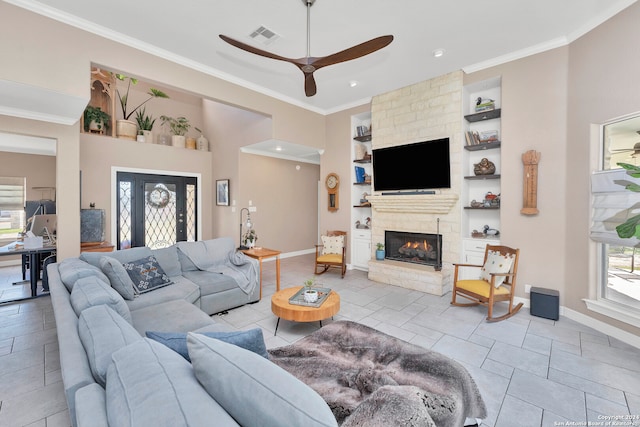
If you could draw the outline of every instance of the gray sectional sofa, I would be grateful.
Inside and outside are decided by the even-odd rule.
[[[228,309],[259,300],[258,262],[235,251],[232,239],[222,238],[200,242],[182,243],[163,249],[136,248],[108,253],[84,253],[78,258],[66,259],[48,266],[49,284],[57,328],[62,376],[71,419],[74,426],[233,426],[296,426],[336,426],[336,420],[324,400],[309,387],[259,354],[201,334],[229,331],[227,327],[215,322],[209,315]],[[152,255],[171,284],[143,292],[134,290],[123,270]],[[185,339],[191,363],[178,353],[144,335],[149,332],[188,333]]]

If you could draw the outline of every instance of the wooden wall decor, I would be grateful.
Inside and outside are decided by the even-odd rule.
[[[538,169],[538,164],[542,153],[537,152],[534,150],[526,151],[522,156],[522,161],[524,166],[523,207],[521,210],[521,214],[528,215],[535,215],[539,213],[537,206],[537,191]]]
[[[88,105],[95,107],[99,107],[110,116],[110,122],[106,134],[115,138],[116,102],[116,80],[113,74],[109,71],[92,66],[90,77],[91,98]],[[81,129],[84,133],[84,114],[81,120]]]

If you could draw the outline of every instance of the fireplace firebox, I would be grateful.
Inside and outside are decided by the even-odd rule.
[[[385,259],[400,261],[433,266],[438,270],[442,267],[442,234],[436,234],[391,231],[385,230]]]

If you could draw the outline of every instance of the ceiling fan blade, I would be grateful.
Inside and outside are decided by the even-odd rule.
[[[309,62],[317,69],[327,66],[359,58],[374,52],[383,48],[390,44],[395,38],[391,35],[386,35],[375,38],[352,47],[336,53],[320,58],[309,58],[313,61]]]
[[[220,38],[231,45],[238,48],[254,54],[272,59],[274,59],[292,63],[296,64],[300,60],[285,57],[266,51],[259,49],[234,39],[224,35],[220,34],[219,35]]]
[[[316,83],[314,78],[313,73],[304,73],[305,75],[305,93],[307,97],[310,97],[315,95],[317,91]]]

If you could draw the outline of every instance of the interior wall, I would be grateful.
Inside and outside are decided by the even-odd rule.
[[[201,234],[203,239],[212,238],[212,228],[210,219],[212,215],[211,205],[208,201],[214,193],[211,166],[212,153],[175,147],[152,144],[140,143],[128,140],[95,135],[83,134],[81,138],[80,163],[82,172],[82,208],[89,208],[89,204],[93,202],[98,209],[105,209],[106,213],[105,236],[115,244],[115,230],[111,227],[114,220],[112,213],[112,197],[114,197],[115,187],[112,188],[112,167],[141,170],[145,173],[150,173],[174,175],[179,175],[183,172],[201,175],[201,193],[204,199],[201,205]]]
[[[13,177],[26,177],[26,200],[54,199],[56,195],[54,191],[37,190],[33,187],[56,187],[56,156],[41,155],[6,152],[2,152],[2,169],[0,173],[4,176]]]
[[[565,304],[572,309],[640,336],[640,329],[588,310],[581,299],[595,297],[595,244],[589,239],[590,173],[597,168],[596,158],[599,147],[597,133],[598,125],[627,114],[640,112],[640,86],[637,81],[640,74],[640,58],[637,54],[638,40],[637,24],[640,20],[640,4],[636,3],[571,44],[569,51],[569,74],[568,89],[569,107],[568,112],[567,159],[564,169],[568,171],[566,188],[572,199],[567,208],[565,224],[567,232],[566,246],[567,282],[567,296]],[[638,242],[634,239],[630,239],[630,246]],[[590,132],[594,126],[596,135]]]

